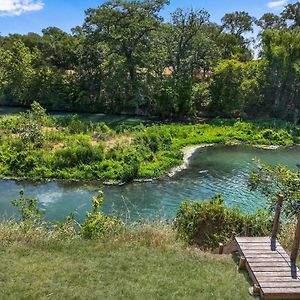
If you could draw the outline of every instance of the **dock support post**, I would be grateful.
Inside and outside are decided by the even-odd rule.
[[[298,219],[296,228],[295,235],[292,248],[291,255],[291,261],[295,263],[298,255],[299,246],[300,242],[300,212],[298,215]]]
[[[277,200],[277,204],[275,212],[275,216],[273,225],[272,234],[272,238],[275,239],[276,239],[278,233],[279,225],[280,215],[283,202],[283,196],[279,195]]]
[[[218,252],[219,254],[223,254],[224,248],[224,244],[223,243],[219,243],[219,247]]]
[[[240,259],[239,263],[238,270],[241,270],[246,268],[246,260],[244,256],[241,256]]]

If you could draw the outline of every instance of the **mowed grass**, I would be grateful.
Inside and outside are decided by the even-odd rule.
[[[0,258],[1,262],[0,283],[0,299],[210,299],[252,299],[248,294],[249,284],[244,274],[237,271],[236,265],[231,256],[221,256],[203,253],[198,250],[186,248],[175,240],[174,234],[169,230],[159,230],[148,227],[140,229],[128,230],[116,236],[100,240],[89,241],[80,239],[68,240],[28,240],[19,238],[15,241],[10,237],[1,240],[1,227],[0,231]]]

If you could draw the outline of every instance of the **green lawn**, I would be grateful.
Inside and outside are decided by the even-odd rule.
[[[222,256],[206,254],[194,249],[187,249],[176,241],[172,233],[158,231],[151,229],[145,229],[123,233],[105,240],[88,241],[80,239],[69,241],[57,241],[49,239],[41,242],[37,241],[25,241],[21,238],[13,242],[7,242],[8,236],[2,233],[0,227],[0,258],[1,262],[0,285],[0,299],[165,299],[252,299],[248,294],[249,283],[244,274],[237,271],[236,265],[231,256]]]

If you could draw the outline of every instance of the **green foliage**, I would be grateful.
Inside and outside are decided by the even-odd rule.
[[[241,38],[243,33],[249,32],[253,32],[253,23],[255,19],[255,18],[251,17],[247,12],[241,11],[243,12],[239,12],[229,13],[225,14],[223,18],[222,19],[223,28],[228,31],[232,34],[240,38]]]
[[[265,87],[265,109],[270,112],[271,115],[283,119],[287,119],[297,124],[300,118],[299,112],[300,110],[300,104],[299,100],[300,92],[299,86],[300,78],[299,66],[300,54],[299,48],[300,42],[300,31],[295,29],[293,30],[285,30],[277,31],[267,30],[262,35],[262,57],[266,60],[267,64],[264,72],[267,79]]]
[[[266,13],[257,21],[245,11],[226,13],[219,25],[210,21],[210,14],[205,10],[183,10],[179,8],[172,12],[167,23],[160,16],[161,10],[169,4],[168,0],[129,1],[121,0],[113,0],[102,3],[98,8],[87,9],[84,25],[73,28],[71,34],[53,26],[42,30],[42,35],[31,33],[25,35],[15,34],[0,37],[0,104],[29,106],[34,100],[51,110],[134,114],[170,118],[191,118],[206,115],[225,117],[259,118],[272,117],[288,120],[296,124],[300,121],[299,92],[300,73],[299,50],[300,41],[299,24],[299,3],[288,4],[279,15]],[[252,40],[245,35],[253,31],[254,22],[262,29],[256,40],[259,45],[259,59],[254,60],[251,45]],[[72,133],[94,130],[92,125],[72,118],[68,126]],[[37,138],[25,132],[24,141]],[[32,132],[38,130],[32,126],[25,131]]]
[[[247,62],[242,62],[235,60],[224,60],[215,68],[210,88],[212,101],[211,102],[209,108],[212,112],[223,115],[232,116],[257,116],[262,108],[264,101],[264,90],[265,78],[264,74],[265,66],[265,61],[253,62],[255,61]]]
[[[96,146],[91,145],[89,142],[81,142],[83,143],[73,145],[67,148],[60,149],[55,152],[54,157],[54,161],[55,167],[60,168],[71,168],[83,164],[89,164],[93,162],[99,162],[103,160],[104,156],[103,149],[103,145],[99,144]]]
[[[74,115],[65,116],[56,118],[56,122],[57,126],[61,126],[67,128],[69,132],[69,133],[73,134],[78,133],[87,133],[94,130],[95,126],[92,122],[88,122],[81,119],[80,119],[78,115],[74,114]]]
[[[19,193],[19,199],[13,200],[11,201],[12,205],[18,208],[20,213],[21,219],[24,223],[30,224],[39,223],[41,219],[42,215],[46,212],[40,210],[38,206],[39,202],[38,203],[38,199],[30,198],[25,198],[23,189]]]
[[[218,243],[225,243],[231,240],[236,236],[246,235],[253,236],[260,236],[268,235],[271,224],[271,220],[262,210],[254,214],[243,214],[237,209],[228,209],[224,204],[224,200],[220,195],[216,195],[211,199],[207,201],[192,202],[187,200],[182,203],[177,213],[174,226],[177,231],[178,236],[190,244],[196,244],[205,249],[217,247]]]
[[[127,182],[137,178],[149,178],[158,177],[171,168],[182,164],[183,153],[179,149],[185,146],[204,143],[236,143],[272,145],[291,145],[298,142],[300,137],[299,128],[289,123],[272,120],[256,122],[243,122],[239,120],[232,120],[216,119],[207,124],[183,125],[185,124],[120,126],[114,130],[103,123],[95,123],[83,121],[77,116],[54,118],[46,115],[44,109],[34,102],[31,110],[12,117],[0,117],[0,163],[1,177],[8,178],[23,178],[39,180],[50,178],[73,180],[92,180],[97,179],[102,181],[111,180]]]
[[[103,204],[104,199],[103,196],[103,192],[99,190],[97,197],[92,197],[93,212],[87,212],[86,217],[85,223],[81,225],[81,233],[84,238],[91,239],[115,233],[120,230],[122,225],[119,219],[115,217],[106,216],[101,212],[99,210]]]
[[[30,110],[24,113],[20,113],[20,115],[15,126],[11,129],[13,133],[17,134],[20,138],[23,144],[27,147],[30,143],[37,147],[42,147],[45,137],[42,127],[47,125],[48,119],[45,109],[43,109],[39,103],[33,102]]]
[[[256,190],[260,191],[263,195],[267,197],[270,211],[274,211],[276,206],[277,198],[281,194],[284,198],[283,211],[286,217],[291,218],[297,216],[300,212],[300,172],[296,172],[288,169],[287,167],[280,165],[273,167],[266,165],[258,163],[258,171],[250,174],[249,185],[252,190]]]

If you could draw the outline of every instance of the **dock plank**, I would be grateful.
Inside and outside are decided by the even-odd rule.
[[[300,299],[300,272],[296,265],[292,263],[289,256],[277,240],[273,240],[269,237],[257,237],[253,238],[249,237],[237,237],[236,240],[239,250],[241,256],[245,257],[246,267],[254,283],[258,285],[262,299]]]

